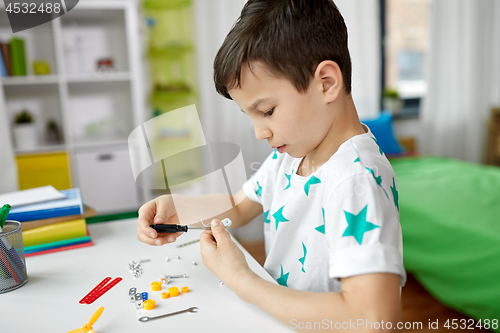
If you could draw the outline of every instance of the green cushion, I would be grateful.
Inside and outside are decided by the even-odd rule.
[[[475,164],[441,157],[418,156],[391,160],[396,175],[399,194],[400,218],[403,235],[404,261],[405,267],[433,296],[443,304],[475,319],[500,319],[500,168]],[[498,327],[492,331],[500,332]]]

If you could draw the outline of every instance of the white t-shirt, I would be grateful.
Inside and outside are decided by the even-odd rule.
[[[370,273],[393,273],[399,275],[401,287],[406,283],[406,273],[403,265],[402,236],[399,215],[398,194],[394,171],[368,127],[364,125],[368,132],[355,136],[344,142],[328,161],[306,178],[296,174],[302,159],[274,152],[267,158],[257,172],[242,186],[247,197],[263,206],[266,259],[264,268],[279,284],[300,290],[320,292],[341,291],[339,278]]]

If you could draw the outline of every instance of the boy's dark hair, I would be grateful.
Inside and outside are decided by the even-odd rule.
[[[261,61],[275,76],[287,78],[292,82],[299,92],[306,92],[318,64],[325,60],[332,60],[338,64],[342,73],[345,90],[348,95],[351,91],[351,62],[348,46],[348,37],[347,30],[344,20],[337,7],[332,0],[249,0],[242,10],[241,15],[227,36],[218,52],[214,62],[214,81],[217,92],[226,98],[231,99],[227,89],[240,87],[241,66],[244,62]]]

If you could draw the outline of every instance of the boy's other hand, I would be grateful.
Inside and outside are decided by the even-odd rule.
[[[215,219],[211,223],[211,230],[207,230],[202,233],[200,237],[201,255],[205,266],[213,273],[225,284],[230,288],[233,289],[235,283],[242,277],[241,275],[250,272],[247,262],[243,253],[232,239],[229,233],[224,227],[219,220]]]
[[[153,224],[178,224],[179,222],[177,214],[171,195],[162,195],[144,204],[139,210],[137,237],[141,241],[147,244],[158,246],[173,242],[183,233],[159,233],[149,226]]]

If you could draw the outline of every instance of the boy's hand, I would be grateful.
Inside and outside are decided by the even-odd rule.
[[[233,289],[235,283],[243,276],[240,275],[251,272],[249,268],[243,253],[232,239],[230,235],[218,219],[214,219],[211,223],[211,230],[207,230],[202,233],[200,238],[201,254],[204,265],[213,273],[225,284],[230,288]]]
[[[144,204],[139,210],[137,237],[141,241],[150,245],[164,245],[164,244],[173,242],[183,233],[158,233],[149,226],[153,224],[178,224],[179,220],[177,214],[171,195],[162,195]]]

